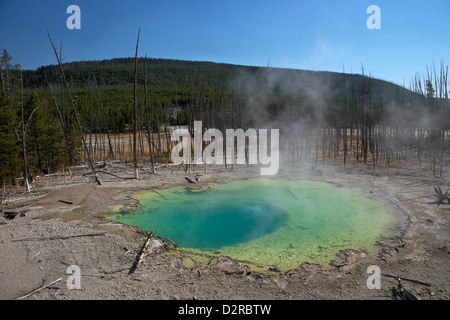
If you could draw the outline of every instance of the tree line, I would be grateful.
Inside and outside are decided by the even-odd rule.
[[[367,76],[362,67],[361,74],[354,74],[256,67],[136,57],[97,61],[74,62],[41,67],[34,71],[21,69],[20,65],[11,65],[12,57],[4,49],[1,58],[0,121],[0,182],[4,184],[20,184],[38,174],[52,173],[88,160],[99,161],[110,160],[131,161],[131,150],[138,149],[139,162],[169,162],[170,131],[173,126],[187,126],[193,135],[193,121],[203,121],[203,129],[216,128],[222,131],[228,128],[280,128],[281,153],[285,162],[295,164],[311,158],[317,164],[332,161],[346,164],[350,162],[378,165],[388,165],[414,155],[420,164],[428,162],[434,176],[441,174],[449,148],[448,137],[450,108],[448,103],[447,68],[430,69],[425,77],[418,76],[411,80],[409,89]],[[136,99],[136,117],[134,117],[134,95]],[[137,144],[132,133],[137,128]]]

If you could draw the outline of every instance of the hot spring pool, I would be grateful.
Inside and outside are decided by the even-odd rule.
[[[140,193],[133,196],[141,202],[139,209],[132,212],[119,212],[109,216],[112,220],[139,227],[148,231],[154,230],[156,235],[169,238],[182,248],[191,253],[194,262],[213,255],[225,255],[257,268],[267,269],[271,265],[276,265],[284,270],[296,268],[303,262],[317,263],[327,266],[339,254],[339,250],[350,248],[371,253],[375,248],[376,241],[393,235],[400,221],[400,215],[388,205],[372,199],[371,195],[326,183],[300,180],[256,178],[219,184],[211,184],[208,190],[194,191],[184,187],[177,187]]]

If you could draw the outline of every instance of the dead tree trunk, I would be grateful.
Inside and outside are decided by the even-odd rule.
[[[63,80],[64,83],[69,95],[73,110],[74,115],[81,135],[84,147],[86,153],[88,158],[89,164],[94,174],[95,178],[95,182],[100,185],[101,184],[99,180],[94,166],[91,157],[90,153],[88,149],[86,141],[82,130],[81,123],[79,119],[76,107],[69,87],[65,76],[60,57],[57,52],[54,45],[49,32],[48,30],[48,36],[50,40],[53,49],[59,65]]]
[[[26,134],[25,130],[24,113],[23,91],[23,88],[22,67],[21,69],[20,67],[21,90],[21,119],[22,135],[21,139],[22,145],[23,160],[24,174],[24,186],[27,192],[30,192],[31,190],[28,179],[28,167],[27,169],[28,163],[27,165],[26,148],[25,136]]]
[[[156,172],[154,162],[153,151],[152,140],[150,122],[150,114],[148,105],[147,92],[147,57],[146,55],[144,74],[144,83],[145,99],[144,103],[145,105],[147,124],[147,131],[149,150],[151,163],[152,165],[152,171],[155,175]]]
[[[139,40],[140,34],[140,30],[139,28],[136,47],[135,60],[134,81],[134,96],[133,100],[134,104],[133,121],[133,156],[134,168],[135,178],[137,179],[139,178],[139,174],[137,160],[137,100],[136,96],[137,78],[137,59]]]

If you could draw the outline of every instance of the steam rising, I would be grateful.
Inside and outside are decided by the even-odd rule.
[[[269,68],[255,68],[249,72],[237,71],[230,84],[230,90],[242,100],[243,109],[239,115],[243,128],[280,128],[280,150],[283,164],[298,163],[301,158],[324,162],[333,156],[367,164],[377,165],[382,162],[388,166],[396,152],[407,149],[413,151],[421,162],[425,160],[424,155],[441,169],[446,163],[442,160],[449,150],[448,138],[450,107],[448,96],[448,67],[441,66],[440,72],[427,70],[427,77],[416,75],[408,89],[365,76],[363,68],[361,74],[345,74]]]

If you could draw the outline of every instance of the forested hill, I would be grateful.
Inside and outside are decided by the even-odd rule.
[[[143,58],[138,58],[138,63],[140,67],[138,74],[138,82],[143,85],[144,79],[143,67],[147,66],[147,81],[149,86],[176,86],[177,79],[181,79],[192,78],[192,74],[196,72],[208,77],[208,81],[219,81],[227,79],[236,66],[209,62],[198,62],[178,60]],[[63,65],[66,76],[73,84],[84,85],[95,79],[102,85],[121,85],[132,84],[134,80],[134,58],[117,58],[108,60],[81,61],[66,63]],[[34,71],[26,71],[24,75],[24,86],[46,86],[46,77],[51,84],[59,81],[60,73],[59,65],[51,65],[49,66],[43,66]]]
[[[318,91],[326,97],[341,98],[352,94],[356,97],[361,96],[363,85],[362,71],[358,74],[339,73],[323,71],[313,71],[265,67],[258,67],[199,61],[190,61],[166,59],[144,58],[138,58],[138,85],[144,85],[144,69],[146,69],[147,86],[151,87],[170,88],[190,88],[197,86],[213,89],[221,88],[227,90],[248,91],[253,89],[248,86],[249,82],[255,84],[260,89],[264,88],[272,90],[278,86],[279,90],[302,95],[311,91]],[[92,85],[94,81],[101,86],[115,86],[132,85],[134,80],[134,58],[118,58],[116,59],[72,62],[64,64],[65,73],[67,78],[74,87]],[[411,92],[398,85],[385,81],[368,77],[366,73],[365,78],[366,90],[370,90],[372,98],[386,102],[393,100],[408,100]],[[60,83],[60,71],[57,65],[41,66],[35,71],[30,70],[24,71],[24,84],[25,88],[47,87],[47,83]]]
[[[425,134],[417,141],[417,130],[448,130],[448,115],[450,111],[447,95],[447,86],[442,84],[436,74],[428,80],[415,78],[413,92],[395,84],[370,77],[370,73],[363,69],[357,74],[246,66],[219,63],[143,58],[138,59],[136,92],[134,88],[135,58],[125,58],[97,61],[82,61],[62,64],[67,86],[58,65],[43,66],[35,70],[20,70],[19,65],[10,64],[12,58],[4,49],[0,61],[0,176],[0,184],[15,184],[41,173],[53,173],[65,167],[78,164],[92,152],[97,159],[129,161],[131,147],[120,139],[109,139],[131,133],[133,127],[139,133],[140,161],[147,161],[148,157],[143,148],[145,138],[157,161],[168,161],[168,151],[172,147],[168,137],[170,126],[187,125],[192,135],[194,121],[202,121],[203,129],[214,128],[224,131],[229,128],[279,128],[285,151],[294,150],[292,143],[304,145],[310,153],[312,144],[321,141],[322,157],[343,152],[345,160],[351,149],[358,163],[362,158],[366,164],[371,154],[376,161],[379,140],[378,133],[384,130],[391,135],[393,128],[410,128],[413,135],[408,140],[399,134],[399,141],[389,140],[392,145],[385,145],[385,150],[401,150],[405,145],[417,147],[420,157],[427,152],[436,159],[436,147],[432,150],[424,150],[423,145],[437,146],[424,141]],[[438,131],[429,137],[446,137]],[[317,164],[319,143],[314,148]],[[98,145],[107,135],[108,144]],[[312,136],[319,134],[319,140]]]

